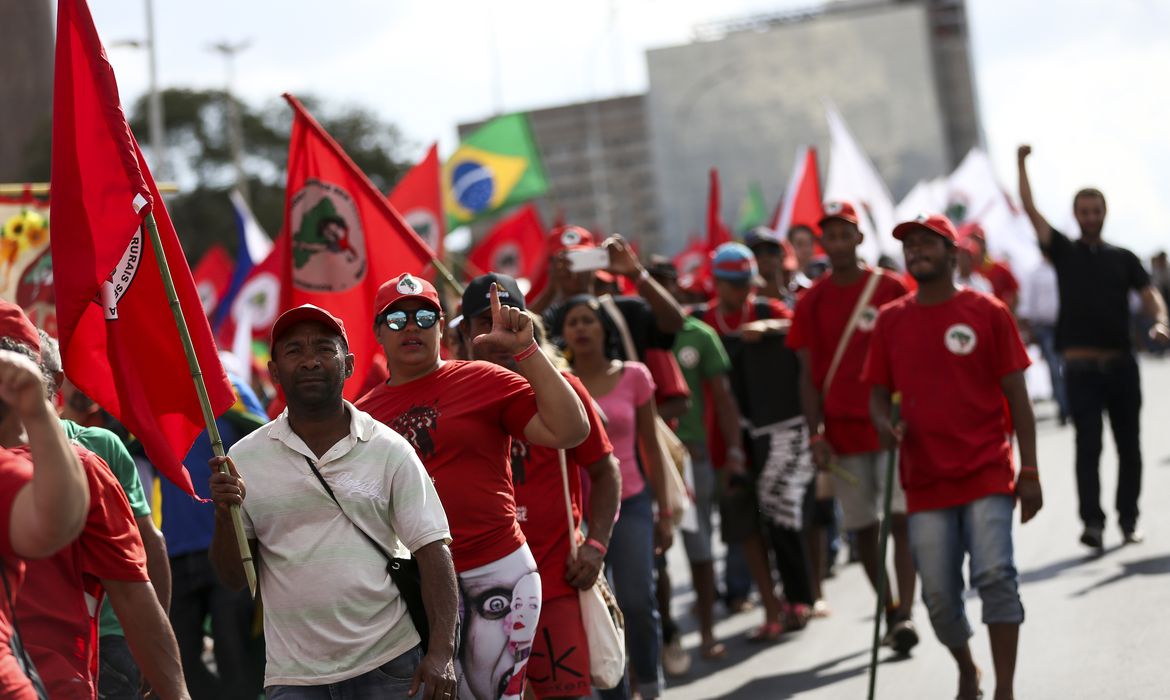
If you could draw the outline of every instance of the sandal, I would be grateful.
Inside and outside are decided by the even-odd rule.
[[[799,603],[786,605],[782,614],[782,618],[787,628],[792,631],[796,631],[804,629],[813,616],[813,608],[805,604]]]
[[[718,660],[724,658],[727,652],[725,645],[719,642],[712,642],[711,644],[702,646],[700,650],[701,657],[705,660]]]
[[[823,599],[817,599],[812,607],[812,616],[815,618],[823,618],[828,617],[833,613],[827,602]]]
[[[748,635],[747,640],[753,643],[771,643],[777,641],[783,634],[785,630],[783,624],[779,621],[775,622],[767,622],[755,629],[752,633]]]

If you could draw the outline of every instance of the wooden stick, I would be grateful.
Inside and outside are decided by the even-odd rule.
[[[210,439],[214,456],[223,457],[225,453],[201,369],[168,265],[153,213],[149,212],[145,221],[167,296],[182,343]],[[239,506],[232,506],[230,511],[234,530],[250,592],[255,598],[257,582],[255,568],[250,548],[243,529],[242,515]],[[231,473],[226,463],[220,466],[221,473]]]

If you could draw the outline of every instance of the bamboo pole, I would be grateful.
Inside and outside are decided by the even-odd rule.
[[[884,602],[887,586],[887,555],[892,503],[893,481],[895,477],[895,467],[899,448],[896,444],[890,449],[886,467],[886,477],[884,493],[883,516],[880,529],[879,566],[877,597],[869,674],[868,700],[874,700],[876,687],[876,679],[878,663],[878,653],[881,642],[880,628],[884,610]],[[891,424],[896,425],[900,419],[900,396],[895,395],[892,403]]]
[[[201,408],[205,424],[209,434],[213,453],[216,457],[224,457],[225,453],[199,363],[168,265],[153,213],[149,212],[145,221],[167,296],[181,340]],[[255,597],[257,582],[255,568],[249,544],[244,533],[242,517],[239,506],[232,506],[230,510],[232,522],[250,593]],[[220,467],[221,473],[230,473],[229,467],[225,464]]]

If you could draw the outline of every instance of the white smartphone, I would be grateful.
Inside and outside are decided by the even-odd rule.
[[[609,251],[603,247],[592,248],[569,251],[566,255],[570,271],[576,272],[600,270],[608,268],[610,264]]]

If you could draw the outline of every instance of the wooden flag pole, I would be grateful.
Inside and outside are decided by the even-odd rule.
[[[145,222],[168,299],[180,337],[200,404],[205,424],[209,434],[213,453],[217,457],[225,456],[222,440],[218,430],[200,365],[176,291],[159,234],[153,212],[148,212]],[[254,599],[256,593],[257,579],[251,551],[243,529],[242,515],[239,506],[232,506],[230,510],[232,522],[250,592]],[[229,467],[225,464],[220,467],[221,473],[230,473]]]
[[[464,291],[463,285],[459,284],[449,269],[439,260],[437,256],[432,256],[431,259],[432,264],[449,286],[461,296]]]
[[[874,700],[876,687],[876,679],[878,664],[878,653],[881,642],[880,628],[884,610],[884,603],[887,587],[887,551],[890,532],[890,523],[892,503],[893,481],[895,477],[895,467],[899,449],[896,444],[890,449],[886,467],[883,512],[880,530],[878,587],[869,675],[868,700]],[[891,424],[896,425],[900,418],[900,396],[895,394],[892,405]]]

